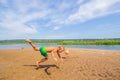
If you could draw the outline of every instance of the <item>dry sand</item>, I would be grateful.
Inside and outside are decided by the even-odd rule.
[[[35,61],[41,59],[42,57],[39,52],[36,52],[31,49],[24,48],[26,49],[22,49],[4,50],[0,50],[0,80],[120,80],[120,51],[116,51],[100,50],[81,49],[69,49],[71,54],[68,56],[66,57],[63,53],[62,55],[64,60],[62,63],[58,64],[57,64],[51,59],[51,55],[49,58],[50,60],[44,63],[43,62],[37,71],[35,68]]]

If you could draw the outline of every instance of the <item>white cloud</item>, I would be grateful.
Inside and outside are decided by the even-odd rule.
[[[52,29],[55,30],[59,30],[61,28],[58,26],[56,26]]]
[[[21,16],[23,17],[21,18],[20,19],[21,22],[25,22],[36,19],[40,19],[45,17],[50,13],[49,9],[48,11],[40,11],[33,13]]]
[[[5,15],[4,14],[4,19],[3,19],[1,23],[0,21],[0,25],[2,25],[0,27],[4,27],[5,28],[15,32],[19,34],[30,33],[34,33],[38,31],[35,29],[35,27],[28,26],[23,23],[21,19],[20,21],[21,17],[18,17],[17,14],[14,13],[9,11],[10,12],[4,13]],[[24,18],[23,19],[24,21]],[[26,19],[27,19],[27,18],[26,17]]]
[[[30,4],[27,4],[27,1],[25,4],[23,0],[21,1],[22,0],[17,0],[17,1],[13,3],[16,5],[13,5],[13,8],[17,9],[17,11],[11,8],[11,7],[7,9],[4,10],[4,9],[1,11],[0,16],[2,16],[0,20],[1,20],[0,22],[0,26],[1,28],[5,28],[9,33],[13,33],[10,35],[19,35],[28,34],[32,34],[38,32],[36,28],[36,25],[32,24],[27,25],[28,22],[36,19],[40,19],[43,18],[49,14],[51,12],[48,10],[38,10],[31,12],[27,11],[31,9],[31,11],[33,7],[35,8],[39,8],[36,1],[30,0],[34,2],[30,2]],[[6,7],[6,5],[8,6],[9,4],[5,4]],[[8,36],[6,35],[4,34],[4,36]]]
[[[120,0],[92,0],[84,4],[80,5],[80,6],[77,12],[74,13],[70,15],[69,16],[65,21],[66,23],[77,22],[84,22],[91,19],[103,16],[110,14],[116,13],[120,12],[120,9],[118,8],[114,9],[116,10],[112,9],[113,6],[116,6],[116,3],[118,5],[119,4],[120,6]]]
[[[59,6],[58,10],[63,11],[69,8],[70,8],[70,7],[72,4],[65,2],[64,2]]]
[[[120,0],[82,0],[76,0],[78,1],[73,0],[69,1],[70,0],[57,1],[55,0],[56,2],[37,0],[0,0],[0,3],[3,5],[0,5],[0,28],[4,28],[6,29],[8,33],[12,33],[9,35],[16,35],[33,34],[35,33],[36,34],[41,27],[53,27],[52,28],[53,31],[61,29],[64,25],[69,24],[73,24],[74,22],[79,23],[83,22],[96,18],[104,16],[111,14],[118,13],[120,12],[120,6],[117,5],[120,5]],[[49,36],[52,38],[65,37],[63,36]],[[4,34],[4,36],[8,36],[6,35]],[[36,28],[40,27],[39,29]],[[47,28],[43,28],[45,29]]]
[[[84,2],[86,0],[78,0],[77,3],[78,4],[80,4]]]
[[[64,2],[60,5],[59,10],[64,10],[68,8],[69,9],[71,8],[71,11],[69,10],[69,14],[66,15],[64,12],[61,14],[54,14],[53,16],[51,13],[49,18],[52,19],[48,24],[45,25],[50,26],[54,24],[61,25],[65,24],[69,24],[78,23],[85,22],[92,19],[101,17],[106,16],[111,14],[120,13],[120,6],[118,7],[116,6],[120,5],[120,0],[91,0],[87,1],[83,0],[78,0],[76,4],[74,5],[79,4],[78,10],[77,8],[76,11],[77,12],[70,12],[72,11],[73,11],[71,5],[71,3],[68,3]],[[73,8],[75,9],[76,8],[78,7]],[[51,12],[54,13],[54,11]]]
[[[41,8],[38,2],[38,0],[14,0],[12,3],[15,5],[11,5],[20,13],[25,14],[29,13],[29,10],[34,9],[36,12],[36,10],[40,10],[42,8],[42,4],[41,3]]]

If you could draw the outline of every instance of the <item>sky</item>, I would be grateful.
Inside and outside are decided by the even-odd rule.
[[[34,39],[95,39],[114,38],[120,38],[120,0],[0,0],[0,40],[17,39],[23,39],[27,38]]]

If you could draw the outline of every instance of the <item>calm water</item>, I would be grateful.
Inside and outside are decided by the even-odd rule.
[[[120,50],[120,45],[65,45],[65,47],[70,48],[81,48],[94,49],[108,50]],[[26,48],[30,48],[32,47],[28,44],[0,44],[0,49],[15,49]],[[57,46],[59,45],[53,44],[36,44],[37,47],[46,46]]]

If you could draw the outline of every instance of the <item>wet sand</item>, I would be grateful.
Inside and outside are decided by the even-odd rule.
[[[71,54],[68,56],[64,56],[66,55],[62,54],[64,62],[59,62],[59,64],[58,64],[52,59],[50,53],[49,56],[49,60],[46,62],[42,63],[40,67],[37,70],[36,68],[35,61],[40,59],[43,58],[40,54],[39,52],[33,51],[33,49],[29,48],[30,49],[26,48],[22,49],[16,49],[4,50],[0,50],[0,80],[120,80],[120,51],[101,50],[83,49],[77,49],[69,48]]]

